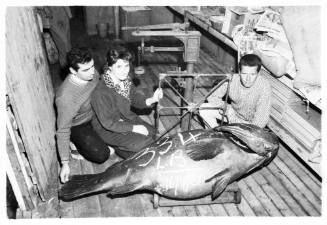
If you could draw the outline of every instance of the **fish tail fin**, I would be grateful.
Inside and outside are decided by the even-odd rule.
[[[93,193],[103,191],[101,190],[102,184],[99,182],[101,181],[102,173],[98,174],[94,174],[78,175],[73,175],[68,182],[65,183],[61,188],[59,192],[59,196],[62,200],[67,201],[72,200],[85,195]]]

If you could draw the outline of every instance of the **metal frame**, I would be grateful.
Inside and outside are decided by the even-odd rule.
[[[211,74],[189,73],[181,72],[177,73],[174,72],[170,73],[159,73],[159,87],[162,87],[163,82],[166,82],[176,94],[180,97],[183,102],[187,104],[187,106],[171,107],[164,106],[161,104],[161,100],[159,100],[156,111],[155,126],[156,131],[158,131],[158,127],[160,116],[165,116],[159,112],[164,109],[174,108],[181,109],[185,109],[186,111],[180,117],[179,121],[172,126],[163,133],[157,140],[164,136],[180,123],[184,116],[190,113],[192,118],[194,113],[195,114],[199,115],[197,109],[210,109],[207,107],[202,107],[200,106],[214,91],[220,87],[223,83],[228,82],[227,93],[226,99],[228,98],[230,83],[229,81],[232,79],[233,74]],[[171,83],[170,81],[166,79],[167,77],[178,78],[193,78],[193,94],[198,85],[200,77],[221,77],[225,78],[221,81],[210,90],[200,101],[196,103],[188,101],[185,97],[181,95]],[[226,117],[225,116],[226,106],[226,101],[223,110],[222,118]],[[210,127],[204,119],[203,121],[206,126]],[[213,107],[212,109],[221,109],[218,107]],[[190,128],[190,121],[188,124],[188,131]],[[224,119],[220,122],[223,123]]]

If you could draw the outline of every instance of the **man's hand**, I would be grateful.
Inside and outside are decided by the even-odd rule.
[[[143,125],[133,125],[133,129],[132,132],[141,134],[147,136],[149,133],[148,129]]]
[[[66,183],[69,179],[70,172],[69,161],[66,161],[62,163],[62,166],[60,172],[60,179],[62,183]]]

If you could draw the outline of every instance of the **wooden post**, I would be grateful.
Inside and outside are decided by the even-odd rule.
[[[114,13],[115,29],[115,39],[118,40],[119,40],[120,28],[119,13],[119,6],[114,6]]]
[[[55,140],[55,114],[53,105],[54,101],[54,95],[48,63],[40,29],[37,22],[35,12],[33,7],[7,7],[6,18],[6,82],[7,92],[24,146],[26,151],[26,155],[34,175],[38,193],[42,200],[46,200],[51,195],[49,186],[58,181],[57,160]]]

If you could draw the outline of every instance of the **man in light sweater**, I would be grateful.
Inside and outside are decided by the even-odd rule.
[[[94,130],[91,124],[91,120],[94,114],[93,113],[90,102],[90,97],[99,80],[99,75],[94,66],[94,62],[88,49],[84,48],[73,48],[67,55],[70,73],[58,89],[55,100],[58,114],[57,119],[57,130],[56,134],[58,150],[61,162],[60,178],[63,183],[68,182],[70,171],[69,163],[70,159],[70,141],[72,141],[76,146],[79,153],[86,159],[92,162],[98,163],[102,163],[108,159],[110,151],[109,151],[107,146]]]
[[[229,123],[244,123],[253,124],[263,128],[267,125],[270,116],[271,100],[271,87],[269,81],[259,74],[261,67],[261,59],[256,55],[252,54],[248,54],[241,57],[239,64],[240,73],[234,75],[230,83],[229,97],[232,103],[227,105],[226,114]],[[203,109],[199,110],[200,116],[212,127],[218,126],[217,119],[221,121],[222,114],[222,110],[216,109],[219,108],[223,109],[225,103],[222,98],[224,97],[227,91],[227,82],[219,87],[212,95],[208,97],[208,103],[203,103],[201,107],[215,107],[215,109]]]

